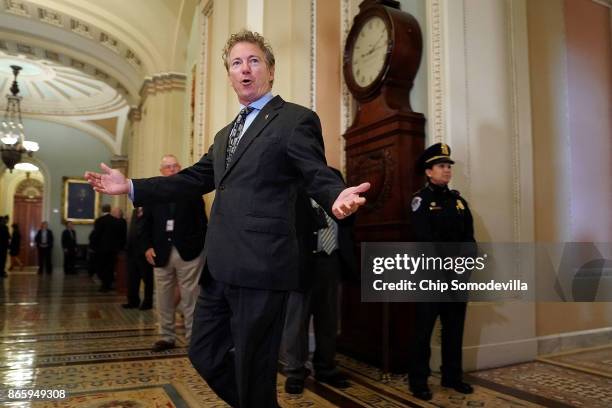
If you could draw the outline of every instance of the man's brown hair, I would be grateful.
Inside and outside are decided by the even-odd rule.
[[[232,34],[226,43],[222,53],[222,57],[225,68],[229,73],[229,57],[231,49],[238,43],[243,42],[251,43],[256,45],[263,51],[266,62],[269,69],[273,69],[275,65],[275,59],[272,48],[265,38],[258,33],[244,29],[239,32]]]

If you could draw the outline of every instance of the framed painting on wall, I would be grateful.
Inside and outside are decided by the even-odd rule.
[[[84,178],[75,178],[63,177],[62,210],[62,222],[72,221],[75,224],[92,224],[99,215],[99,206],[100,194],[94,191],[93,189]]]

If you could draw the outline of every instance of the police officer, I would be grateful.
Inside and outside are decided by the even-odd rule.
[[[450,147],[442,143],[436,143],[425,150],[419,159],[418,165],[427,177],[428,181],[424,187],[414,194],[411,205],[411,216],[415,242],[474,242],[473,221],[467,202],[461,197],[459,192],[448,188],[452,175],[452,166],[454,162],[450,156]],[[431,400],[432,394],[427,383],[430,372],[429,363],[431,352],[430,345],[431,335],[436,319],[440,316],[442,327],[442,386],[451,388],[463,394],[473,393],[473,388],[463,381],[462,360],[462,342],[466,308],[466,302],[438,302],[426,303],[415,303],[415,322],[409,372],[409,383],[410,389],[415,397],[424,400]]]

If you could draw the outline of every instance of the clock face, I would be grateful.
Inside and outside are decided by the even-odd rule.
[[[389,40],[389,32],[383,19],[377,16],[373,16],[364,22],[356,36],[351,58],[351,65],[352,75],[356,84],[363,88],[371,85],[383,70],[387,53]]]

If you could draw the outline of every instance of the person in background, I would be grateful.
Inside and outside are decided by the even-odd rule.
[[[144,214],[143,207],[135,207],[132,213],[126,246],[128,263],[127,284],[127,303],[122,305],[123,308],[129,309],[138,308],[141,310],[151,310],[153,302],[153,268],[147,261],[145,257],[145,252],[148,246],[146,241],[143,236],[144,220]],[[140,293],[140,286],[141,280],[144,284],[144,298],[141,304]]]
[[[428,180],[425,186],[414,194],[411,204],[412,211],[411,218],[415,242],[464,243],[474,243],[473,219],[467,202],[458,191],[449,189],[448,185],[452,177],[452,166],[454,162],[450,156],[451,148],[443,143],[436,143],[425,150],[421,156],[417,165],[425,174]],[[473,387],[463,381],[462,356],[462,346],[466,307],[466,302],[415,302],[415,324],[409,363],[409,387],[415,397],[422,400],[431,400],[432,394],[427,383],[430,374],[431,336],[436,319],[440,316],[442,327],[442,347],[441,386],[453,389],[462,394],[472,394]]]
[[[312,315],[315,340],[315,348],[312,361],[316,380],[338,388],[347,388],[349,383],[345,376],[337,369],[335,361],[338,318],[338,287],[341,277],[355,278],[356,269],[352,233],[354,217],[336,221],[326,214],[316,202],[308,199],[307,204],[311,212],[305,223],[300,221],[300,213],[308,214],[308,209],[296,210],[296,229],[300,245],[300,257],[302,273],[306,275],[304,291],[292,291],[289,297],[283,339],[283,355],[286,365],[284,372],[287,376],[285,391],[291,394],[297,394],[303,391],[305,379],[309,373],[305,365],[308,360],[308,331]],[[342,180],[341,174],[337,169],[329,168]]]
[[[35,241],[38,253],[38,274],[43,274],[44,270],[48,274],[52,274],[52,250],[54,241],[54,237],[52,231],[48,229],[48,221],[43,221],[40,228],[35,235]]]
[[[21,236],[19,227],[18,223],[13,223],[11,227],[12,227],[12,233],[9,247],[10,263],[9,272],[17,267],[21,270],[23,269],[23,264],[19,257],[21,246]]]
[[[126,233],[119,219],[111,215],[111,206],[105,203],[102,207],[102,215],[95,220],[94,225],[94,229],[90,235],[91,245],[95,253],[95,265],[97,274],[101,282],[100,292],[109,292],[112,288],[114,280],[114,273],[117,255],[120,250],[124,247]]]
[[[127,238],[127,222],[124,217],[124,213],[122,209],[118,207],[116,207],[111,210],[111,215],[118,221],[117,226],[117,241],[118,239],[117,246],[119,251],[125,249],[126,242]]]
[[[10,239],[10,234],[7,225],[8,220],[8,216],[0,216],[0,278],[4,278],[8,276],[6,270],[5,270]]]
[[[67,221],[65,230],[62,233],[61,241],[64,255],[64,266],[63,266],[65,274],[75,274],[75,260],[77,247],[77,243],[76,232],[74,229],[73,223],[71,221]]]
[[[175,347],[176,334],[175,319],[177,306],[175,302],[177,286],[180,294],[178,307],[183,314],[185,329],[185,338],[188,344],[192,333],[193,315],[199,291],[199,282],[204,260],[203,250],[207,224],[204,202],[202,196],[196,193],[189,197],[172,201],[168,203],[158,203],[144,207],[143,233],[142,238],[147,244],[145,255],[148,262],[155,267],[154,272],[157,306],[160,323],[160,339],[152,346],[152,351],[158,352]],[[164,177],[169,177],[178,173],[182,169],[175,155],[167,154],[162,157],[160,164],[160,174]]]

